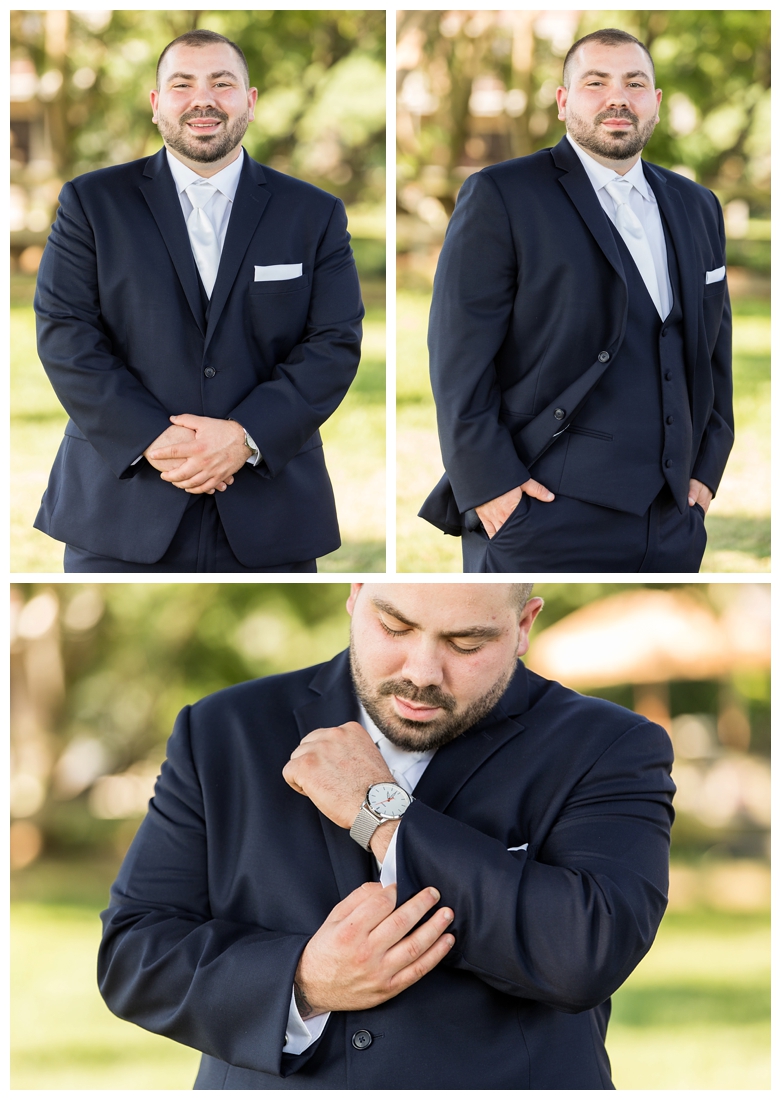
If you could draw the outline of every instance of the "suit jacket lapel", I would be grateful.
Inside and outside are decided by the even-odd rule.
[[[626,290],[626,281],[622,261],[605,213],[590,181],[578,157],[566,136],[551,151],[555,165],[566,173],[557,180],[567,193],[599,246],[621,279]]]
[[[170,255],[194,318],[201,332],[204,333],[203,311],[196,267],[180,203],[163,148],[146,162],[140,188],[156,222]]]
[[[241,264],[259,221],[270,198],[270,192],[263,186],[265,179],[262,167],[244,153],[244,162],[229,221],[216,281],[212,292],[205,346],[207,348],[229,296]]]
[[[701,288],[700,279],[704,278],[696,263],[697,251],[690,223],[682,196],[653,165],[644,162],[644,174],[655,195],[664,219],[669,227],[669,236],[678,264],[687,363],[690,373],[696,360],[699,318],[701,305]]]
[[[525,729],[519,718],[528,708],[528,682],[525,667],[519,662],[518,669],[505,694],[488,716],[469,731],[438,750],[414,790],[414,796],[433,809],[443,813],[479,767],[506,743]]]
[[[357,700],[353,692],[347,652],[344,652],[319,670],[309,686],[315,697],[294,711],[301,738],[315,729],[343,724],[347,721],[358,720],[359,713]],[[320,819],[341,898],[345,897],[360,885],[376,878],[376,866],[372,856],[351,839],[348,833],[320,812]]]

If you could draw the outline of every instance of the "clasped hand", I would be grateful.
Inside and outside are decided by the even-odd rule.
[[[234,480],[233,475],[246,461],[252,452],[244,443],[244,429],[235,421],[185,414],[170,417],[171,425],[144,451],[144,455],[153,467],[161,471],[161,478],[190,493],[211,495],[216,491],[224,491]]]
[[[335,907],[304,949],[295,976],[296,1000],[303,1019],[328,1011],[365,1009],[383,1003],[421,979],[443,959],[454,943],[454,937],[444,932],[453,919],[452,909],[438,909],[426,922],[416,927],[439,899],[439,892],[433,887],[426,888],[396,909],[396,885],[383,887],[377,882],[365,882]],[[371,784],[394,779],[370,735],[355,721],[340,726],[318,729],[304,737],[283,769],[283,778],[294,790],[310,799],[324,815],[343,829],[350,829]],[[372,851],[381,862],[397,823],[387,821],[376,830],[371,841]]]

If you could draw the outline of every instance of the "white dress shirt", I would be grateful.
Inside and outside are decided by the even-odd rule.
[[[411,794],[435,753],[436,749],[420,752],[411,752],[398,748],[383,735],[361,705],[360,710],[360,722],[370,735],[381,753],[397,784]],[[283,1053],[301,1054],[321,1035],[330,1015],[325,1013],[303,1021],[295,1003],[295,994],[292,992]],[[381,868],[380,882],[384,887],[396,881],[396,840],[399,829],[395,829]]]
[[[641,159],[623,176],[599,163],[567,133],[567,138],[581,161],[601,205],[613,224],[616,224],[616,204],[605,189],[605,185],[614,180],[628,180],[632,185],[629,200],[630,207],[641,223],[649,243],[657,278],[662,308],[662,317],[666,317],[670,312],[673,296],[669,275],[666,246],[660,213],[655,195],[644,175]]]

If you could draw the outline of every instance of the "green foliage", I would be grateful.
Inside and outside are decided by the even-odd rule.
[[[154,152],[161,144],[152,122],[148,91],[154,87],[156,60],[167,42],[194,28],[212,29],[237,42],[247,57],[252,83],[260,89],[256,122],[250,126],[245,143],[250,154],[273,166],[314,182],[350,202],[375,203],[382,201],[384,182],[385,11],[181,10],[118,10],[102,12],[72,11],[61,24],[53,24],[45,11],[16,11],[11,14],[12,57],[31,57],[40,76],[47,72],[61,73],[61,86],[45,103],[58,174],[63,179],[103,166],[124,162]]]

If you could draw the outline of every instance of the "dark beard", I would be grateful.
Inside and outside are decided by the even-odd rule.
[[[249,124],[248,114],[239,116],[228,126],[228,115],[216,109],[203,111],[190,111],[181,116],[177,123],[173,123],[158,115],[158,129],[166,144],[173,150],[189,160],[201,163],[212,163],[220,160],[236,148],[242,140]],[[214,135],[203,136],[191,135],[185,128],[185,123],[196,118],[214,118],[226,123],[225,130]]]
[[[353,682],[359,700],[380,731],[396,746],[406,751],[421,752],[441,747],[467,731],[489,713],[503,696],[517,667],[516,657],[504,673],[485,694],[460,710],[454,697],[443,692],[435,685],[428,685],[420,688],[405,679],[383,681],[375,688],[370,687],[358,661],[354,646],[351,641],[350,657]],[[383,705],[392,695],[425,705],[442,707],[446,713],[440,717],[426,722],[406,719],[390,711],[391,704]]]
[[[567,120],[567,130],[582,148],[609,159],[618,160],[630,159],[640,153],[649,141],[656,124],[652,120],[641,125],[637,116],[627,108],[619,110],[607,110],[599,113],[591,123],[576,115],[571,115]],[[634,129],[607,134],[600,132],[598,128],[601,122],[609,118],[622,118],[633,122]]]

